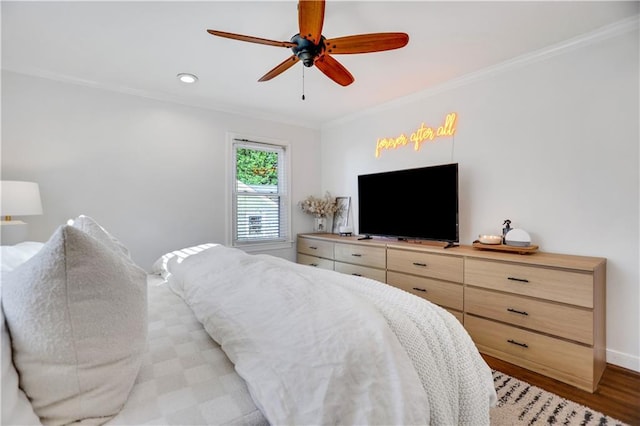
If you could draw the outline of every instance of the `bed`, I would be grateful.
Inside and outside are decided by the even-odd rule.
[[[497,402],[491,372],[459,322],[448,312],[420,298],[377,281],[309,267],[267,255],[254,255],[213,243],[177,250],[160,257],[148,275],[133,263],[125,246],[90,217],[80,216],[60,227],[46,243],[27,243],[2,249],[2,307],[3,317],[2,424],[298,424],[489,424],[489,408]]]

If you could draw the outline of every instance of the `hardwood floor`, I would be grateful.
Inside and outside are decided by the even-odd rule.
[[[597,390],[592,394],[569,385],[489,356],[483,355],[488,365],[492,368],[578,403],[589,407],[633,426],[640,426],[640,373],[609,364],[608,363]]]

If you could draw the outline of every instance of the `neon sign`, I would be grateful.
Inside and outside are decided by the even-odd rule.
[[[419,151],[422,145],[426,141],[432,141],[437,138],[441,137],[454,136],[456,129],[457,113],[453,112],[446,116],[443,124],[436,129],[432,127],[427,127],[424,122],[408,137],[404,133],[395,138],[380,138],[377,140],[375,154],[376,158],[380,157],[382,150],[389,149],[394,149],[405,146],[412,143],[415,151]]]

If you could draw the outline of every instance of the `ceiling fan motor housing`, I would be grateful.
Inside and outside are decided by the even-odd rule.
[[[301,37],[298,33],[291,38],[291,42],[296,44],[296,46],[291,48],[293,52],[302,62],[304,66],[309,67],[313,66],[315,59],[323,53],[325,49],[325,37],[322,35],[320,42],[316,45],[308,39]]]

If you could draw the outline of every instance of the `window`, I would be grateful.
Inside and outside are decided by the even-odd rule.
[[[268,244],[290,242],[290,229],[289,220],[290,204],[289,199],[287,146],[281,144],[251,141],[245,139],[233,138],[232,143],[232,246],[242,246],[259,245],[263,247]]]

